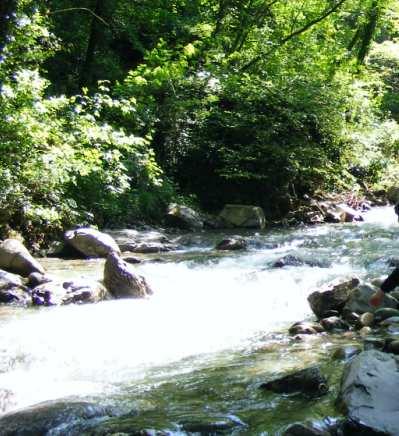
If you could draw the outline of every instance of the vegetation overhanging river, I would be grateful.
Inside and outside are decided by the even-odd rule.
[[[321,420],[327,416],[337,416],[334,406],[337,382],[327,396],[314,400],[295,395],[267,394],[258,389],[259,384],[291,369],[298,369],[317,363],[334,383],[341,377],[343,363],[332,358],[335,348],[356,342],[356,338],[345,335],[319,335],[297,342],[287,335],[287,327],[292,323],[312,316],[306,297],[315,288],[333,279],[356,275],[365,280],[388,274],[387,260],[399,255],[399,225],[391,207],[370,210],[364,223],[325,225],[292,229],[243,233],[250,243],[249,251],[219,254],[212,249],[227,233],[213,232],[184,235],[186,248],[177,252],[143,256],[146,261],[136,267],[147,278],[155,293],[148,300],[119,300],[90,305],[29,309],[0,306],[0,412],[7,412],[48,400],[68,398],[81,399],[115,407],[124,418],[113,418],[98,425],[123,432],[123,425],[139,429],[150,428],[170,431],[166,434],[186,434],[181,428],[225,420],[238,424],[232,434],[276,434],[290,423],[308,420]],[[50,273],[70,278],[78,276],[101,277],[103,260],[73,261],[46,258],[43,263]],[[288,253],[319,262],[323,267],[308,266],[272,268],[274,262]],[[66,423],[65,434],[70,434]]]

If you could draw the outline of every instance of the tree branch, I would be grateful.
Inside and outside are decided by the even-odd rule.
[[[312,20],[305,25],[301,28],[293,32],[282,39],[279,43],[266,53],[258,56],[253,59],[241,68],[241,71],[245,71],[252,67],[255,64],[264,58],[269,56],[269,55],[292,39],[301,34],[305,32],[315,25],[319,23],[332,14],[338,10],[339,8],[346,0],[339,0],[333,7],[326,11],[320,16]]]
[[[49,12],[49,15],[54,15],[60,13],[75,11],[82,11],[87,12],[97,19],[98,20],[103,24],[108,27],[110,27],[109,23],[108,23],[101,17],[91,10],[92,9],[81,7],[74,7],[72,8],[62,9]]]

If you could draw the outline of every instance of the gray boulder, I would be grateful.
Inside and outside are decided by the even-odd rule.
[[[359,314],[369,312],[373,313],[379,309],[369,305],[369,301],[371,297],[376,290],[377,289],[369,285],[362,285],[357,287],[354,291],[350,293],[349,297],[344,307],[344,312],[355,312]],[[390,308],[398,308],[398,301],[393,297],[386,293],[382,302],[381,307]]]
[[[65,282],[55,281],[42,284],[36,287],[32,291],[32,301],[34,305],[44,306],[61,305],[65,305],[73,303],[95,303],[109,298],[109,295],[105,287],[99,281],[82,280]]]
[[[72,230],[65,232],[65,241],[86,257],[106,257],[110,251],[120,252],[119,248],[114,239],[109,235],[92,228],[79,228],[81,229]]]
[[[353,278],[343,282],[333,281],[322,288],[312,293],[308,297],[308,301],[312,310],[319,319],[324,317],[326,313],[332,310],[341,312],[350,296],[359,283],[359,278]]]
[[[262,208],[255,206],[242,205],[232,204],[226,204],[218,217],[228,226],[234,227],[253,228],[258,228],[262,229],[265,228],[266,222],[265,216]]]
[[[111,252],[108,256],[104,268],[104,284],[109,292],[116,298],[124,298],[128,297],[133,298],[143,298],[153,293],[151,289],[144,278],[136,273],[133,267],[127,263],[115,252]]]
[[[11,303],[22,304],[24,305],[30,303],[30,295],[28,289],[24,284],[20,276],[0,270],[0,303]]]
[[[191,230],[202,229],[204,226],[204,222],[200,214],[194,210],[186,206],[173,203],[168,206],[166,218],[169,225],[180,228],[185,229]]]
[[[338,405],[348,418],[348,424],[356,434],[379,435],[399,435],[399,372],[398,363],[394,356],[375,350],[368,350],[354,357],[346,366],[341,383],[338,399]]]
[[[23,244],[18,239],[7,239],[0,244],[0,268],[10,272],[26,276],[33,272],[37,272],[44,274],[45,270],[44,269],[37,260],[35,260]]]

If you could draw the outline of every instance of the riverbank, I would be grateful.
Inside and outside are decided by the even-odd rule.
[[[11,414],[18,409],[32,406],[36,417],[60,416],[59,408],[49,401],[69,404],[69,412],[62,422],[51,420],[54,429],[68,429],[68,434],[108,434],[114,432],[137,432],[152,428],[156,434],[192,434],[195,430],[242,434],[282,433],[291,423],[312,421],[325,426],[327,417],[340,417],[334,406],[343,369],[348,356],[340,350],[350,347],[362,348],[363,338],[356,332],[307,335],[301,340],[288,334],[288,329],[295,321],[313,318],[306,296],[331,280],[356,275],[363,281],[385,275],[389,267],[387,261],[399,251],[396,217],[391,207],[371,212],[365,222],[239,232],[248,243],[247,250],[228,252],[213,249],[218,241],[237,232],[228,233],[217,231],[180,234],[180,249],[172,252],[135,254],[142,262],[135,265],[136,273],[145,276],[154,292],[148,299],[104,301],[96,304],[34,308],[2,307],[0,321],[1,332],[0,375],[2,410]],[[328,380],[330,389],[326,395],[314,400],[297,393],[285,395],[263,392],[258,386],[276,377],[316,364]],[[48,273],[66,280],[81,278],[94,279],[101,277],[104,260],[63,260],[53,258],[40,260]],[[287,256],[324,263],[326,267],[306,263],[275,268],[276,261]],[[20,415],[15,415],[14,423],[31,422],[28,413],[23,421]],[[85,405],[77,407],[75,403],[84,401]],[[87,407],[94,412],[88,415]]]

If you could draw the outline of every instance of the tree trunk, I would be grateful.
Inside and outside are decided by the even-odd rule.
[[[0,0],[0,53],[1,53],[6,43],[6,38],[9,33],[10,29],[10,24],[13,19],[13,15],[16,9],[16,0]]]
[[[91,19],[88,42],[85,56],[80,73],[79,80],[79,87],[81,88],[86,85],[91,83],[92,76],[92,67],[96,49],[99,42],[103,34],[102,30],[104,24],[99,21],[97,17],[103,17],[104,9],[104,0],[96,0],[95,5],[94,14]]]

